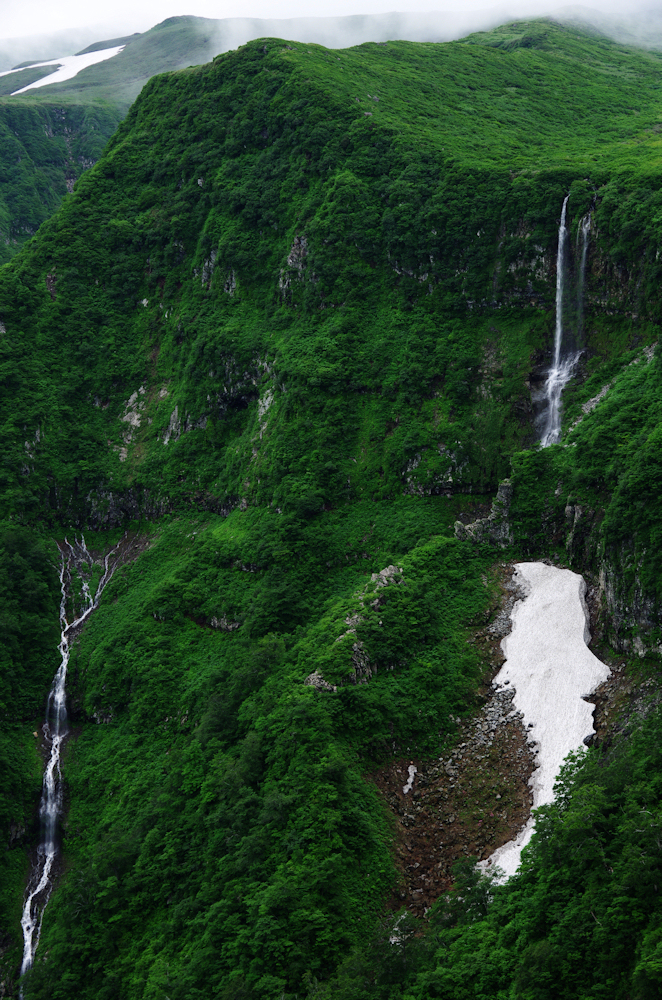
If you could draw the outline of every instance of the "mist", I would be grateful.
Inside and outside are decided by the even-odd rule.
[[[330,48],[344,48],[370,41],[378,42],[399,39],[426,42],[439,42],[456,40],[474,32],[488,30],[506,22],[527,17],[550,16],[565,23],[576,23],[593,28],[617,41],[644,47],[662,47],[662,8],[630,12],[616,11],[604,4],[602,9],[577,5],[565,6],[534,1],[503,3],[497,6],[474,9],[468,8],[423,12],[395,12],[375,14],[360,14],[342,17],[305,17],[284,19],[235,18],[218,21],[215,41],[218,53],[233,49],[256,37],[277,37],[304,42],[315,42]]]
[[[488,30],[502,23],[527,17],[551,16],[558,20],[591,27],[620,42],[645,47],[662,48],[662,7],[629,9],[629,5],[600,4],[596,6],[562,6],[542,0],[508,0],[496,6],[475,6],[477,0],[468,0],[463,6],[445,10],[409,12],[367,13],[341,16],[297,17],[236,17],[220,19],[200,17],[199,28],[207,58],[235,48],[254,38],[277,37],[309,43],[318,43],[331,48],[344,48],[370,41],[378,42],[397,39],[416,41],[439,42],[455,40],[477,31]],[[166,3],[137,5],[133,13],[107,23],[15,38],[0,39],[0,72],[27,61],[33,62],[75,54],[90,44],[148,28],[170,16],[192,13],[191,6],[178,0],[167,0]],[[194,7],[195,14],[205,12],[210,5],[204,1]],[[150,15],[154,18],[145,25],[145,18]],[[60,16],[67,10],[66,2]]]

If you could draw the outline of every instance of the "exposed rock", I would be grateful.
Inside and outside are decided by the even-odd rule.
[[[211,618],[210,624],[213,629],[230,632],[239,628],[241,624],[240,622],[229,622],[225,616],[218,618],[215,616]]]
[[[145,387],[142,386],[132,394],[125,405],[125,411],[121,418],[122,422],[128,425],[122,432],[122,436],[125,446],[114,449],[119,451],[120,461],[125,461],[128,454],[128,447],[132,440],[135,432],[141,425],[141,412],[145,405]]]
[[[453,450],[442,442],[438,442],[437,447],[438,455],[448,464],[443,472],[432,472],[423,461],[428,448],[424,447],[408,461],[402,472],[402,478],[406,481],[402,493],[414,496],[447,495],[460,491],[470,493],[473,485],[463,480],[463,473],[469,468],[469,464],[460,447],[459,442],[455,442],[457,448]]]
[[[291,286],[293,278],[300,280],[305,266],[305,259],[307,255],[307,238],[303,236],[295,236],[294,240],[286,261],[286,267],[281,269],[278,284],[283,297],[286,298]]]
[[[260,429],[259,435],[261,440],[262,438],[267,426],[267,414],[273,402],[274,396],[273,388],[267,388],[263,395],[258,401],[258,421]]]
[[[227,274],[225,282],[224,281],[223,291],[231,297],[234,295],[237,286],[235,271],[231,269]]]
[[[371,664],[369,657],[361,641],[358,641],[352,644],[352,653],[353,677],[354,683],[364,683],[371,678],[376,671],[376,666]]]
[[[335,692],[337,691],[337,687],[328,683],[323,677],[321,673],[316,670],[305,679],[304,684],[315,688],[321,691],[328,691]]]
[[[400,583],[404,570],[393,565],[389,565],[384,570],[371,574],[371,583],[375,583],[375,589],[379,589],[387,585],[391,582]]]
[[[498,545],[504,548],[513,543],[513,536],[512,529],[509,519],[509,513],[512,496],[512,486],[510,480],[506,479],[500,483],[490,514],[485,517],[465,526],[461,521],[455,521],[455,536],[461,540],[470,540],[478,543],[485,542]]]
[[[201,285],[208,288],[211,282],[216,258],[216,251],[212,249],[209,258],[205,259],[203,263],[201,278]]]
[[[175,405],[167,428],[163,437],[163,442],[164,446],[168,444],[170,440],[178,440],[181,434],[181,420],[178,413],[178,406]]]
[[[421,918],[436,899],[452,886],[452,867],[456,860],[470,855],[486,860],[497,847],[509,841],[529,819],[532,799],[529,781],[534,769],[537,744],[522,723],[522,715],[511,707],[515,693],[511,685],[499,686],[488,682],[478,693],[485,703],[471,718],[450,720],[458,726],[452,741],[445,738],[436,761],[402,758],[381,768],[373,778],[393,813],[397,831],[395,860],[403,879],[390,900],[393,910],[404,906]],[[510,630],[509,609],[522,595],[512,581],[513,565],[502,562],[493,567],[492,574],[501,596],[487,615],[484,626],[476,630],[470,640],[481,653],[489,677],[494,676],[504,661],[499,639],[503,633],[502,618],[505,612]],[[413,767],[415,780],[409,785]]]
[[[26,829],[24,825],[16,822],[11,822],[9,830],[9,848],[21,842],[26,834]]]
[[[381,769],[374,778],[394,813],[398,830],[396,861],[403,880],[391,903],[396,910],[404,904],[417,916],[422,917],[435,900],[452,886],[452,867],[457,859],[470,855],[485,859],[499,846],[508,842],[530,816],[531,792],[528,783],[535,766],[535,747],[530,745],[519,713],[511,711],[514,691],[492,689],[486,705],[479,714],[460,723],[453,747],[436,761],[397,761]]]

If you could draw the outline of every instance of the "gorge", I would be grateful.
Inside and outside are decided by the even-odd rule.
[[[550,20],[513,23],[451,43],[372,42],[345,50],[264,37],[204,64],[151,78],[97,160],[0,272],[0,603],[3,619],[0,749],[0,994],[29,1000],[278,1000],[306,996],[396,1000],[575,1000],[580,996],[648,998],[659,992],[660,650],[662,370],[659,355],[662,198],[659,125],[662,58]],[[518,632],[537,642],[557,625],[575,641],[565,660],[582,668],[564,740],[524,699]],[[553,764],[541,753],[535,830],[504,885],[481,863],[511,841],[528,815],[534,725],[550,730]],[[52,693],[62,712],[50,725],[44,804],[59,832],[41,831],[42,764],[39,733],[53,676],[67,673]],[[517,580],[542,589],[518,605]],[[29,871],[33,855],[52,865],[52,891],[43,867]],[[555,619],[544,608],[565,593]],[[590,734],[590,746],[560,762]]]

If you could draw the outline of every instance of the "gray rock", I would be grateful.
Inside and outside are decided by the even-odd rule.
[[[461,540],[469,540],[479,543],[487,542],[505,548],[513,543],[513,534],[509,519],[509,513],[512,496],[512,486],[510,480],[506,479],[500,483],[490,514],[485,518],[480,519],[468,525],[464,525],[459,521],[455,522],[455,536]]]

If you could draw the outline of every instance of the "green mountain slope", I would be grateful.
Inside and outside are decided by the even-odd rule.
[[[214,43],[216,39],[218,22],[211,19],[184,16],[168,18],[147,31],[127,38],[110,40],[87,48],[86,53],[102,46],[110,48],[124,43],[124,50],[111,59],[100,62],[80,71],[73,79],[47,87],[49,97],[56,93],[64,98],[88,101],[99,100],[110,102],[124,115],[149,78],[158,73],[207,62],[216,54]]]
[[[32,100],[28,94],[23,100],[0,98],[0,262],[8,261],[37,230],[41,223],[50,217],[82,172],[98,160],[107,141],[119,123],[121,116],[113,106]]]
[[[604,638],[631,660],[655,650],[658,636],[656,443],[661,367],[649,346],[659,337],[660,97],[662,59],[549,23],[532,21],[441,46],[399,42],[339,51],[263,38],[209,64],[151,78],[96,164],[14,260],[0,269],[1,441],[0,515],[34,542],[33,571],[47,581],[47,539],[82,530],[98,554],[129,530],[142,554],[119,569],[73,650],[69,690],[76,731],[65,762],[69,804],[63,835],[63,872],[46,912],[37,963],[23,987],[26,998],[162,997],[449,996],[467,978],[468,996],[554,996],[567,929],[556,901],[580,912],[568,988],[621,997],[655,980],[653,953],[659,907],[615,861],[639,843],[620,821],[599,828],[606,853],[585,865],[567,853],[589,785],[596,817],[608,817],[625,794],[629,809],[658,807],[657,783],[640,787],[627,778],[654,745],[656,729],[569,776],[565,797],[533,845],[525,876],[484,905],[491,893],[469,868],[438,929],[390,944],[384,908],[397,900],[393,818],[370,776],[385,761],[433,756],[453,739],[458,715],[472,711],[490,667],[472,640],[474,626],[497,613],[492,567],[504,554],[454,537],[454,520],[475,516],[512,467],[511,556],[553,557],[604,581]],[[567,401],[567,446],[536,450],[535,398],[553,338],[557,232],[562,202],[568,193],[571,232],[592,212],[582,323],[573,317],[586,352]],[[7,840],[3,963],[12,989],[20,948],[17,914],[26,847],[37,836],[26,793],[21,835]],[[594,960],[589,985],[579,975],[593,896],[579,900],[573,887],[586,876],[596,888],[594,922],[608,926],[603,951],[634,904],[642,916],[613,969]],[[603,857],[623,876],[612,904],[602,876]],[[32,720],[8,711],[29,755]],[[577,282],[580,252],[573,238],[568,271]],[[476,955],[485,957],[485,982],[476,987]],[[494,954],[495,934],[514,921]]]

